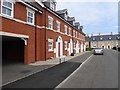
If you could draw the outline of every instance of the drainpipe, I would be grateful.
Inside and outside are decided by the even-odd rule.
[[[74,45],[73,34],[73,28],[72,30],[72,35],[73,47],[73,55],[74,53]]]
[[[45,60],[46,62],[46,10],[43,12],[45,12],[44,19],[45,22],[44,23],[45,28],[44,29],[44,47],[45,45],[44,51],[45,49],[44,54]]]
[[[35,63],[37,60],[37,15],[38,11],[35,11]]]

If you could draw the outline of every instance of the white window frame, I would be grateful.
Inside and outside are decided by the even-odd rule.
[[[60,32],[60,23],[57,19],[56,24],[56,31]],[[58,25],[58,26],[57,27],[57,25]]]
[[[66,21],[68,16],[66,12],[65,14],[65,19]]]
[[[53,39],[48,39],[48,50],[49,52],[53,51],[53,42],[54,42]],[[52,43],[51,47],[52,47],[50,50],[49,46],[50,48],[49,43],[49,42]]]
[[[34,25],[35,19],[35,11],[31,10],[30,8],[26,8],[27,10],[27,18],[26,19],[28,24],[30,24]],[[28,21],[28,17],[29,17],[33,19],[32,22],[33,23],[29,22]],[[33,17],[28,16],[28,12],[32,13],[33,15]]]
[[[95,37],[92,38],[94,42],[96,39]]]
[[[100,37],[100,40],[103,40],[103,37]]]
[[[79,34],[79,39],[80,37],[80,32]]]
[[[67,43],[68,45],[67,41],[64,41],[65,50],[69,49],[66,47],[68,47]]]
[[[78,32],[76,30],[76,39],[78,36]]]
[[[51,0],[50,3],[50,7],[53,11],[55,7],[53,2]]]
[[[75,37],[75,30],[73,30],[73,37]]]
[[[8,2],[12,4],[12,8],[6,7],[8,6],[3,5],[3,0],[1,0],[1,9],[1,14],[9,17],[14,17],[14,2],[13,2],[10,0],[5,0]],[[4,7],[11,10],[11,15],[6,14],[2,13],[3,10],[2,7]]]
[[[64,25],[64,32],[67,36],[67,27],[68,26]]]
[[[53,18],[50,16],[48,16],[48,24],[48,28],[53,29]],[[50,19],[51,21],[50,23],[49,21]]]
[[[71,28],[69,26],[69,34],[71,37]]]

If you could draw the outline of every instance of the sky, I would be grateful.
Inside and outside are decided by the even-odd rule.
[[[85,28],[83,28],[83,32],[86,34],[99,34],[97,33],[106,34],[112,33],[110,32],[117,33],[118,31],[118,1],[116,0],[71,0],[73,1],[67,0],[57,0],[57,10],[66,9],[68,9],[68,15],[71,16],[75,17],[76,22],[77,21],[81,23],[80,24]]]

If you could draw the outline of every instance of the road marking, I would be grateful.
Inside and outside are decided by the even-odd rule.
[[[93,54],[85,60],[75,71],[71,74],[63,81],[57,86],[54,88],[59,88],[72,76],[83,66],[86,62],[90,60],[90,57],[91,59],[94,55]]]

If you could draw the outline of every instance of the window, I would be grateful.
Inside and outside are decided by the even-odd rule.
[[[34,24],[34,11],[30,10],[32,9],[27,8],[27,23],[32,24]]]
[[[73,26],[75,26],[75,21],[73,21]]]
[[[73,32],[73,36],[75,37],[75,29]]]
[[[79,39],[80,37],[80,32],[79,34]]]
[[[50,7],[53,11],[54,9],[54,4],[51,0],[50,5]]]
[[[76,30],[76,37],[78,37],[77,32]]]
[[[53,39],[48,39],[48,51],[53,51]]]
[[[74,44],[74,50],[76,47],[75,42]]]
[[[67,34],[67,26],[65,24],[64,29],[64,33]]]
[[[65,20],[67,20],[68,16],[66,12],[65,16]]]
[[[80,26],[78,26],[78,29],[80,29]]]
[[[66,51],[67,49],[67,41],[64,42],[65,48]]]
[[[13,2],[9,0],[2,0],[1,4],[2,2],[2,14],[4,15],[13,17]]]
[[[110,35],[109,38],[110,41],[112,39]]]
[[[69,28],[69,35],[71,35],[71,28]]]
[[[58,21],[56,21],[56,29],[59,33],[60,31],[60,22]]]
[[[94,36],[93,39],[94,40],[95,40]]]
[[[53,29],[53,18],[49,16],[48,17],[48,28]]]
[[[103,40],[103,37],[100,37],[100,40]]]

